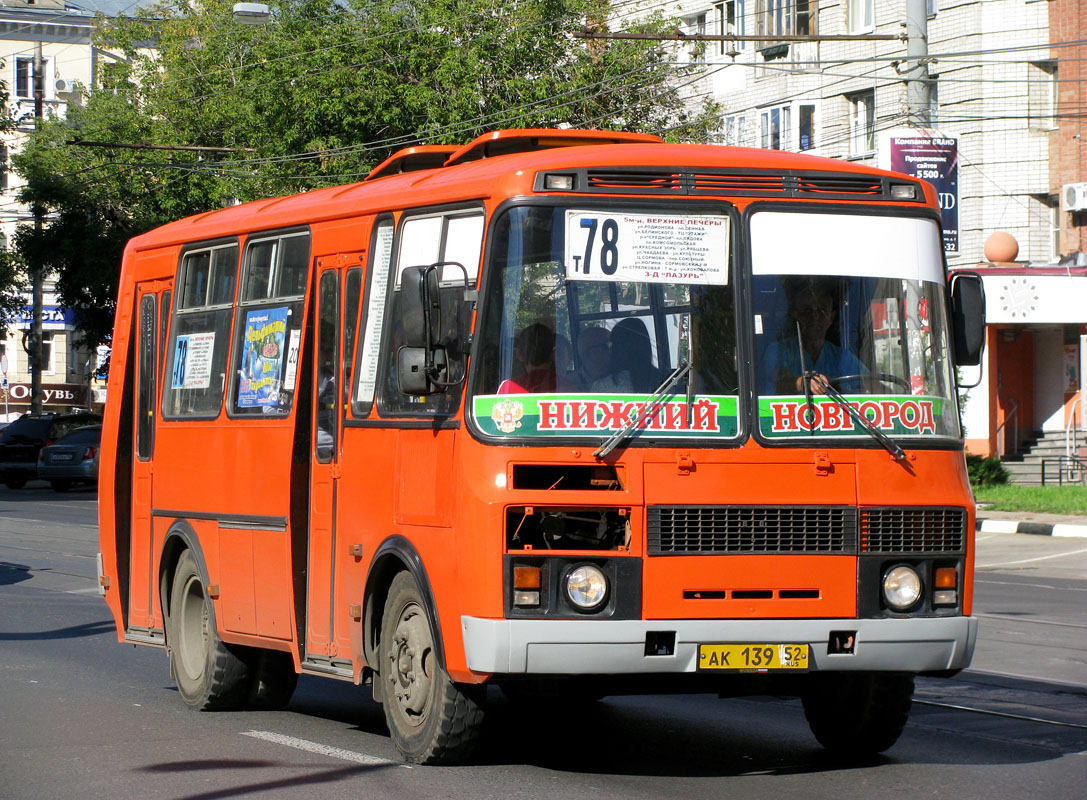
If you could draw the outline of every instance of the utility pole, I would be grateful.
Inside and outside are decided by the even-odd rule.
[[[42,413],[42,346],[43,330],[42,325],[44,285],[44,266],[39,263],[32,265],[32,315],[29,351],[31,374],[31,412],[37,414]],[[43,116],[43,105],[44,97],[42,45],[40,41],[35,43],[35,50],[33,66],[35,130],[39,130]],[[40,204],[35,202],[33,208],[35,238],[40,241],[43,222],[43,212]]]
[[[906,16],[907,56],[909,68],[906,72],[907,84],[908,123],[912,127],[929,127],[931,123],[930,108],[930,86],[927,62],[928,51],[927,42],[927,0],[907,0]]]

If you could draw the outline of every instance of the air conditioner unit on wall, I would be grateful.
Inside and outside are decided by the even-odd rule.
[[[55,81],[55,92],[58,94],[64,94],[73,92],[75,88],[74,83],[70,80],[62,78],[57,78]]]
[[[1072,184],[1067,184],[1062,187],[1062,195],[1064,210],[1072,212],[1087,210],[1087,183],[1076,183]]]

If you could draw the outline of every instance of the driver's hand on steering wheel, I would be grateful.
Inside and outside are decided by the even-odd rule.
[[[813,394],[821,395],[826,394],[826,386],[829,382],[828,378],[822,373],[815,373],[809,380],[810,389]],[[797,376],[795,383],[797,393],[805,393],[804,380],[804,376]]]

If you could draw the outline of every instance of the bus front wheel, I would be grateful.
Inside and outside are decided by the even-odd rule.
[[[191,551],[185,550],[175,568],[167,626],[167,640],[172,675],[184,702],[191,707],[201,710],[223,710],[241,708],[251,687],[250,671],[246,663],[235,650],[221,640],[216,630],[200,573]]]
[[[872,756],[888,749],[899,739],[907,721],[914,690],[913,674],[889,673],[850,673],[840,672],[812,675],[812,682],[802,696],[803,707],[810,729],[820,744],[837,756],[852,757]]]
[[[383,708],[392,739],[406,761],[421,764],[453,763],[467,759],[478,738],[483,719],[482,690],[478,687],[461,686],[454,683],[439,662],[426,610],[416,583],[408,572],[400,572],[392,582],[382,620],[380,644],[380,679],[383,684]]]

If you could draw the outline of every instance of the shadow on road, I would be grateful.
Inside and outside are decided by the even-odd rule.
[[[114,630],[113,620],[102,620],[48,631],[9,632],[0,630],[0,641],[18,641],[71,639],[106,634]],[[0,571],[1,577],[4,571]]]
[[[97,485],[77,485],[65,492],[54,491],[46,481],[34,480],[27,483],[24,488],[16,490],[10,489],[0,484],[0,503],[9,502],[14,503],[47,501],[52,502],[84,501],[97,499]]]
[[[729,777],[749,775],[801,775],[903,764],[983,764],[1002,765],[1045,762],[1087,748],[1087,726],[1059,727],[1041,722],[997,717],[968,708],[940,708],[918,704],[901,740],[884,755],[864,758],[837,758],[823,750],[809,733],[798,699],[761,697],[720,700],[713,695],[620,697],[594,702],[531,707],[507,702],[497,690],[490,690],[487,717],[480,743],[466,769],[529,765],[547,770],[605,775],[661,777]],[[287,711],[347,723],[363,734],[388,737],[381,706],[371,700],[368,689],[303,676]],[[1065,687],[1025,682],[1017,690],[1031,695],[1046,689],[1055,705],[1068,702],[1061,694]],[[950,749],[933,742],[950,734],[960,737],[963,746]],[[953,681],[946,681],[949,697],[957,691]]]
[[[304,774],[288,778],[256,782],[220,789],[183,795],[183,800],[218,800],[231,797],[254,796],[281,789],[303,788],[322,783],[333,783],[346,779],[365,776],[376,771],[399,766],[395,764],[356,765],[325,769],[308,769]],[[296,765],[242,760],[196,762],[202,766],[197,768],[210,770],[260,768],[275,766],[291,767]],[[142,768],[144,772],[159,773],[181,771],[193,771],[190,766],[191,762],[169,762]]]
[[[29,566],[21,564],[15,564],[4,562],[0,562],[0,586],[11,585],[28,580],[32,577]]]

